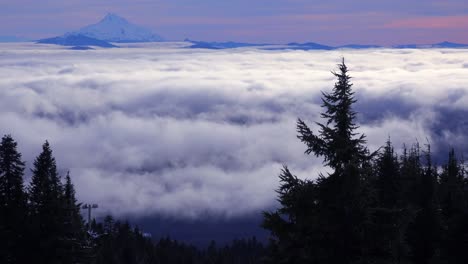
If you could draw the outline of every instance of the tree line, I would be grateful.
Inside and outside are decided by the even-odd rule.
[[[95,238],[97,253],[93,263],[104,264],[161,263],[178,263],[183,264],[187,263],[198,264],[254,264],[259,263],[265,251],[264,247],[255,237],[247,239],[237,239],[232,241],[227,245],[218,245],[213,240],[208,247],[202,249],[165,237],[161,238],[157,241],[153,241],[145,236],[138,228],[132,228],[128,222],[122,222],[114,220],[111,216],[106,216],[102,223],[92,222],[91,229]]]
[[[280,205],[277,210],[264,213],[263,227],[271,231],[269,251],[265,263],[334,263],[338,264],[359,263],[413,263],[418,264],[441,263],[468,263],[468,188],[468,184],[463,161],[459,159],[453,149],[448,151],[447,160],[441,167],[433,162],[430,144],[420,148],[419,142],[409,147],[403,147],[402,153],[397,155],[389,138],[381,149],[372,153],[367,149],[365,136],[357,133],[356,114],[352,108],[355,101],[348,69],[343,60],[337,72],[333,72],[337,80],[331,93],[323,93],[322,102],[323,112],[321,116],[325,123],[317,123],[319,133],[314,133],[303,120],[298,119],[297,125],[298,137],[306,146],[306,153],[323,158],[324,165],[331,169],[330,173],[322,174],[315,180],[303,180],[292,174],[288,167],[284,167],[280,175],[280,186],[277,192]]]
[[[91,250],[88,244],[83,221],[80,212],[80,207],[75,197],[75,190],[68,172],[63,182],[57,170],[56,162],[49,144],[47,141],[43,144],[41,152],[34,161],[32,170],[32,176],[29,186],[24,185],[24,178],[25,163],[17,148],[17,143],[10,135],[6,135],[1,139],[0,147],[0,263],[78,263],[82,262],[86,252]]]
[[[57,170],[56,162],[50,145],[47,141],[43,144],[41,153],[37,156],[31,169],[32,177],[29,185],[25,187],[24,180],[25,163],[17,147],[17,142],[9,135],[5,135],[0,142],[0,263],[5,264],[21,263],[54,264],[76,264],[80,263],[99,264],[138,264],[171,263],[190,263],[251,264],[258,263],[265,250],[263,245],[254,238],[234,240],[229,245],[219,246],[213,241],[208,248],[202,249],[173,240],[167,237],[154,241],[140,230],[127,222],[115,221],[112,216],[106,216],[101,224],[94,220],[86,225],[80,212],[81,205],[75,197],[75,189],[69,173],[62,179]]]

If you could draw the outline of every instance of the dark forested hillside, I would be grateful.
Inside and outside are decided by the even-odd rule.
[[[101,264],[108,263],[197,263],[224,263],[228,264],[255,263],[259,263],[264,253],[263,245],[254,238],[237,240],[232,241],[229,245],[218,247],[214,241],[206,249],[202,249],[173,240],[168,237],[153,241],[147,237],[137,228],[131,227],[129,223],[116,221],[110,216],[107,216],[102,223],[97,224],[93,222],[91,228],[91,233],[94,238],[95,248],[95,263]]]
[[[17,144],[9,134],[2,138],[0,146],[0,210],[1,214],[0,223],[0,240],[1,246],[0,263],[82,263],[90,259],[90,254],[92,249],[89,245],[89,241],[80,212],[80,208],[75,197],[75,191],[69,173],[63,183],[57,171],[57,167],[50,144],[46,141],[42,147],[42,151],[35,160],[33,166],[31,183],[25,188],[23,180],[25,163],[21,160],[21,155],[17,150]]]
[[[41,264],[92,263],[99,264],[194,263],[224,263],[228,264],[259,263],[265,251],[264,246],[254,238],[234,240],[227,245],[217,246],[214,240],[205,250],[167,238],[156,241],[129,223],[116,220],[111,216],[106,216],[101,224],[93,220],[90,224],[85,224],[80,211],[81,204],[77,201],[71,175],[68,172],[64,179],[58,174],[56,162],[50,145],[47,141],[43,144],[41,153],[35,159],[32,170],[32,178],[28,187],[24,185],[24,173],[25,165],[17,148],[17,144],[10,135],[5,135],[0,146],[0,263],[36,263]]]

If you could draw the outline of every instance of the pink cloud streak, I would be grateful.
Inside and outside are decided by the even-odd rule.
[[[413,18],[396,20],[391,22],[384,25],[384,28],[399,29],[397,28],[428,29],[468,29],[468,16],[436,16],[432,17],[417,17]]]

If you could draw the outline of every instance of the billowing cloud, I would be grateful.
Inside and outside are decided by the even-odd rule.
[[[344,55],[351,72],[358,101],[360,131],[366,133],[370,150],[376,150],[390,136],[398,148],[416,141],[432,143],[435,150],[446,151],[447,145],[453,144],[463,151],[468,148],[465,132],[468,125],[462,121],[468,110],[468,52],[464,50],[399,50],[273,51],[246,49],[215,51],[183,49],[178,42],[135,46],[110,50],[72,51],[50,46],[0,44],[0,134],[11,133],[18,142],[29,167],[45,139],[50,141],[62,173],[70,170],[81,201],[100,204],[99,213],[140,216],[156,214],[196,219],[206,214],[233,217],[254,213],[275,206],[275,190],[278,185],[277,176],[282,164],[287,164],[295,174],[303,178],[315,178],[323,169],[319,158],[303,155],[305,148],[296,137],[295,123],[298,116],[316,128],[313,121],[318,121],[320,110],[320,91],[330,91],[335,81],[331,72]]]

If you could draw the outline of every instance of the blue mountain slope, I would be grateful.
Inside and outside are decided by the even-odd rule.
[[[187,40],[184,40],[192,43],[192,45],[187,48],[205,49],[228,49],[248,47],[258,47],[259,49],[272,50],[333,50],[334,47],[323,45],[316,43],[308,42],[310,43],[290,43],[286,45],[274,47],[274,45],[270,44],[258,44],[238,42],[212,42],[194,41],[185,39]]]
[[[399,45],[393,46],[393,48],[400,49],[413,49],[422,48],[422,45],[414,44],[402,44],[404,45]],[[430,45],[426,45],[425,48],[429,48]]]
[[[94,50],[93,48],[86,46],[74,46],[68,49],[72,50]]]
[[[336,49],[333,47],[316,43],[312,42],[307,42],[309,43],[289,43],[287,49],[300,50],[331,50]]]
[[[468,48],[468,44],[464,44],[449,42],[446,41],[444,42],[433,44],[414,44],[398,45],[394,46],[394,48],[401,49],[420,49],[439,48]]]
[[[185,41],[190,42],[193,44],[187,48],[191,48],[212,49],[230,49],[234,48],[251,47],[257,47],[266,46],[270,44],[254,44],[250,43],[234,42],[212,42],[194,41],[186,39]]]
[[[237,42],[213,42],[193,41],[185,39],[185,41],[193,43],[186,48],[207,49],[228,49],[246,47],[256,47],[260,49],[267,50],[306,50],[304,51],[313,50],[324,50],[347,49],[368,49],[383,48],[383,46],[375,45],[353,44],[338,46],[334,47],[312,42],[302,43],[289,43],[285,45],[261,44],[257,44]],[[402,49],[419,49],[442,48],[468,48],[468,44],[463,44],[448,42],[442,42],[440,43],[423,45],[419,44],[413,44],[397,45],[389,48]]]
[[[378,48],[382,48],[382,46],[375,45],[351,44],[347,44],[349,45],[345,45],[337,47],[337,48],[342,49],[367,49]]]
[[[438,43],[433,45],[434,48],[468,48],[468,44],[466,44],[454,43],[445,41],[445,42]]]
[[[82,35],[76,35],[71,34],[52,38],[42,39],[36,42],[38,43],[43,44],[53,44],[65,46],[92,46],[108,48],[116,47],[118,47],[105,41],[89,37]]]

